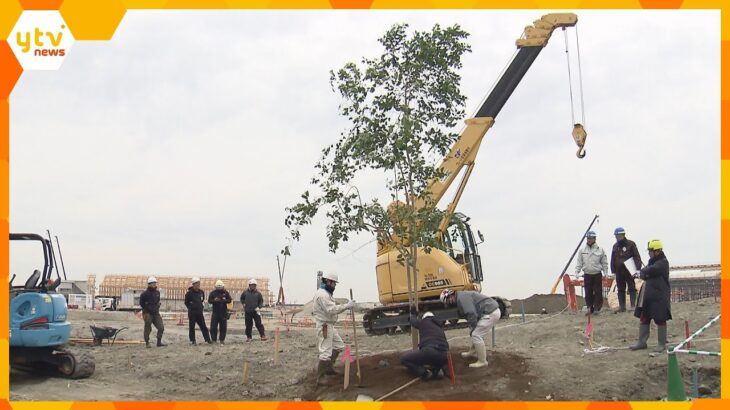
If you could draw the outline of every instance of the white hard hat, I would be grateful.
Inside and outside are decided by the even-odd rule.
[[[425,312],[422,317],[422,319],[424,319],[430,317],[434,317],[434,314],[433,313],[429,311],[430,312]]]
[[[157,282],[157,280],[154,276],[150,276],[147,281],[148,284],[155,283]]]
[[[327,279],[335,282],[339,282],[338,277],[339,276],[335,273],[324,273],[322,276],[323,279]]]
[[[198,277],[193,277],[191,280],[191,284],[194,284],[200,282],[200,278]]]
[[[221,280],[217,280],[215,284],[215,288],[217,289],[224,288],[224,282]]]
[[[256,279],[253,279],[253,278],[248,281],[249,286],[250,285],[257,285],[257,283]]]

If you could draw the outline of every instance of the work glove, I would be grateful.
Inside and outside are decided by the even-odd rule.
[[[350,309],[355,305],[356,301],[354,299],[350,301],[348,301],[345,305],[345,309]]]

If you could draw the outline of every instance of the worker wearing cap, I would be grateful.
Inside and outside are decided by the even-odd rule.
[[[405,366],[411,374],[424,380],[426,380],[439,377],[440,373],[446,374],[448,372],[443,371],[448,362],[447,355],[449,349],[449,345],[441,322],[437,320],[432,312],[425,312],[420,319],[416,316],[415,308],[409,318],[410,325],[419,330],[419,350],[407,352],[400,357],[401,364]]]
[[[263,306],[263,296],[257,289],[257,280],[252,278],[248,282],[248,288],[241,295],[240,300],[244,310],[245,320],[245,327],[246,341],[249,342],[252,340],[252,329],[254,322],[262,341],[268,340],[265,335],[265,329],[262,323],[261,317],[258,312]]]
[[[658,345],[653,351],[659,353],[666,351],[667,335],[667,326],[666,321],[672,319],[670,307],[670,296],[671,290],[669,280],[669,263],[664,253],[662,242],[658,240],[650,240],[648,246],[649,260],[647,266],[640,270],[639,277],[644,280],[639,293],[638,300],[634,315],[640,319],[639,338],[638,342],[629,349],[634,350],[646,349],[650,331],[650,324],[653,319],[658,329],[657,336]]]
[[[485,339],[501,317],[501,312],[497,301],[476,291],[454,291],[450,289],[444,289],[440,296],[440,300],[445,306],[450,307],[456,306],[458,316],[467,320],[470,328],[471,345],[469,352],[462,352],[461,356],[464,358],[476,358],[477,362],[471,363],[468,367],[477,368],[489,365],[486,358],[486,344]]]
[[[635,242],[626,238],[625,228],[619,227],[614,230],[616,242],[613,246],[611,257],[611,271],[615,276],[617,285],[619,306],[618,312],[626,312],[626,294],[627,286],[630,302],[630,307],[634,309],[636,300],[636,287],[633,275],[636,272],[630,272],[624,263],[631,258],[638,270],[642,265],[641,257]]]
[[[338,275],[335,273],[326,273],[322,275],[320,287],[315,293],[313,300],[313,314],[316,324],[318,343],[319,359],[317,373],[317,382],[319,385],[322,375],[332,375],[336,374],[333,366],[338,356],[344,349],[344,343],[342,339],[335,328],[335,324],[338,319],[338,314],[343,312],[353,307],[356,301],[352,300],[344,304],[337,304],[333,296],[334,291],[338,281]]]
[[[588,231],[585,236],[586,238],[586,245],[578,254],[575,272],[577,277],[583,270],[584,290],[584,294],[587,311],[586,315],[599,313],[603,304],[603,288],[602,283],[604,274],[608,274],[608,264],[606,252],[596,243],[596,233],[593,231]]]
[[[185,295],[185,305],[188,309],[189,331],[189,337],[191,345],[196,345],[195,327],[197,323],[202,333],[206,343],[212,343],[210,337],[208,328],[205,323],[203,312],[203,304],[205,300],[205,293],[200,287],[200,279],[194,276],[191,280],[191,285]]]
[[[228,314],[228,304],[232,302],[232,299],[229,293],[225,288],[222,280],[217,280],[215,284],[215,289],[209,294],[208,301],[212,307],[210,333],[213,344],[214,343],[219,340],[222,345],[226,337]]]
[[[149,340],[153,324],[157,330],[157,347],[167,346],[162,341],[164,326],[162,318],[160,314],[160,293],[157,287],[157,280],[154,276],[150,276],[147,281],[148,285],[147,289],[140,295],[140,305],[142,309],[144,324],[144,340],[147,348],[151,347]]]

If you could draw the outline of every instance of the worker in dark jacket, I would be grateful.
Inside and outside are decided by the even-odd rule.
[[[653,351],[659,353],[666,351],[667,335],[667,326],[666,321],[672,319],[670,304],[669,263],[663,251],[663,246],[660,240],[651,240],[648,244],[648,250],[650,258],[647,266],[642,269],[639,274],[644,281],[639,293],[637,306],[634,315],[640,319],[639,341],[629,349],[634,350],[646,349],[650,331],[650,323],[653,319],[658,329],[658,345]]]
[[[249,343],[252,339],[252,329],[254,321],[257,329],[260,335],[261,340],[265,341],[267,339],[265,335],[265,329],[262,323],[260,314],[258,312],[263,305],[263,296],[257,289],[257,281],[254,279],[250,279],[248,283],[248,288],[241,295],[240,300],[244,310],[245,320],[245,332],[247,339],[245,340]]]
[[[633,263],[636,267],[637,271],[642,267],[642,261],[637,246],[634,242],[626,238],[624,228],[618,227],[614,232],[616,242],[613,246],[610,265],[611,271],[615,276],[617,286],[619,307],[618,312],[626,312],[626,291],[628,285],[628,292],[630,300],[630,307],[634,309],[636,300],[636,287],[633,275],[636,271],[629,271],[625,263],[628,259],[633,259]]]
[[[419,330],[419,350],[415,351],[410,351],[402,355],[400,360],[402,365],[406,367],[410,373],[424,380],[426,380],[438,377],[440,373],[447,374],[444,370],[447,364],[447,355],[449,347],[441,322],[437,321],[432,312],[425,312],[420,320],[418,319],[413,310],[409,319],[410,325]]]
[[[192,345],[196,345],[195,326],[197,324],[201,331],[206,342],[207,343],[212,343],[210,337],[208,328],[205,323],[203,312],[203,304],[205,300],[205,296],[204,292],[200,287],[200,279],[197,277],[193,277],[191,281],[191,287],[189,287],[185,297],[185,305],[188,309],[189,331],[189,338]]]
[[[469,351],[461,354],[462,358],[476,358],[477,362],[471,363],[468,367],[477,368],[489,365],[486,359],[486,344],[485,339],[497,322],[501,317],[501,312],[497,301],[478,292],[472,291],[462,291],[456,292],[450,289],[446,289],[441,292],[440,298],[441,302],[448,306],[457,306],[458,317],[466,319],[471,330],[470,333],[472,343]]]
[[[223,344],[226,336],[228,315],[228,309],[227,305],[231,303],[232,299],[228,291],[225,290],[223,281],[217,280],[215,285],[215,289],[209,294],[208,301],[212,306],[212,310],[210,331],[212,342],[219,340],[221,344]]]
[[[164,326],[162,318],[159,312],[160,308],[160,293],[157,287],[157,280],[154,276],[148,277],[148,287],[140,296],[140,305],[142,309],[144,324],[144,340],[147,348],[151,347],[149,340],[150,332],[153,324],[157,330],[157,347],[167,346],[162,341]]]

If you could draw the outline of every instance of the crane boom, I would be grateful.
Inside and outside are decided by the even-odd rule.
[[[460,182],[453,199],[447,207],[439,228],[439,233],[444,232],[454,212],[470,176],[483,137],[494,123],[495,119],[540,52],[544,48],[555,28],[576,26],[577,16],[572,13],[546,14],[525,29],[522,36],[516,42],[518,51],[473,118],[465,120],[467,126],[439,166],[445,174],[443,178],[432,181],[429,187],[430,197],[413,201],[416,208],[435,208],[451,185],[465,168]]]

